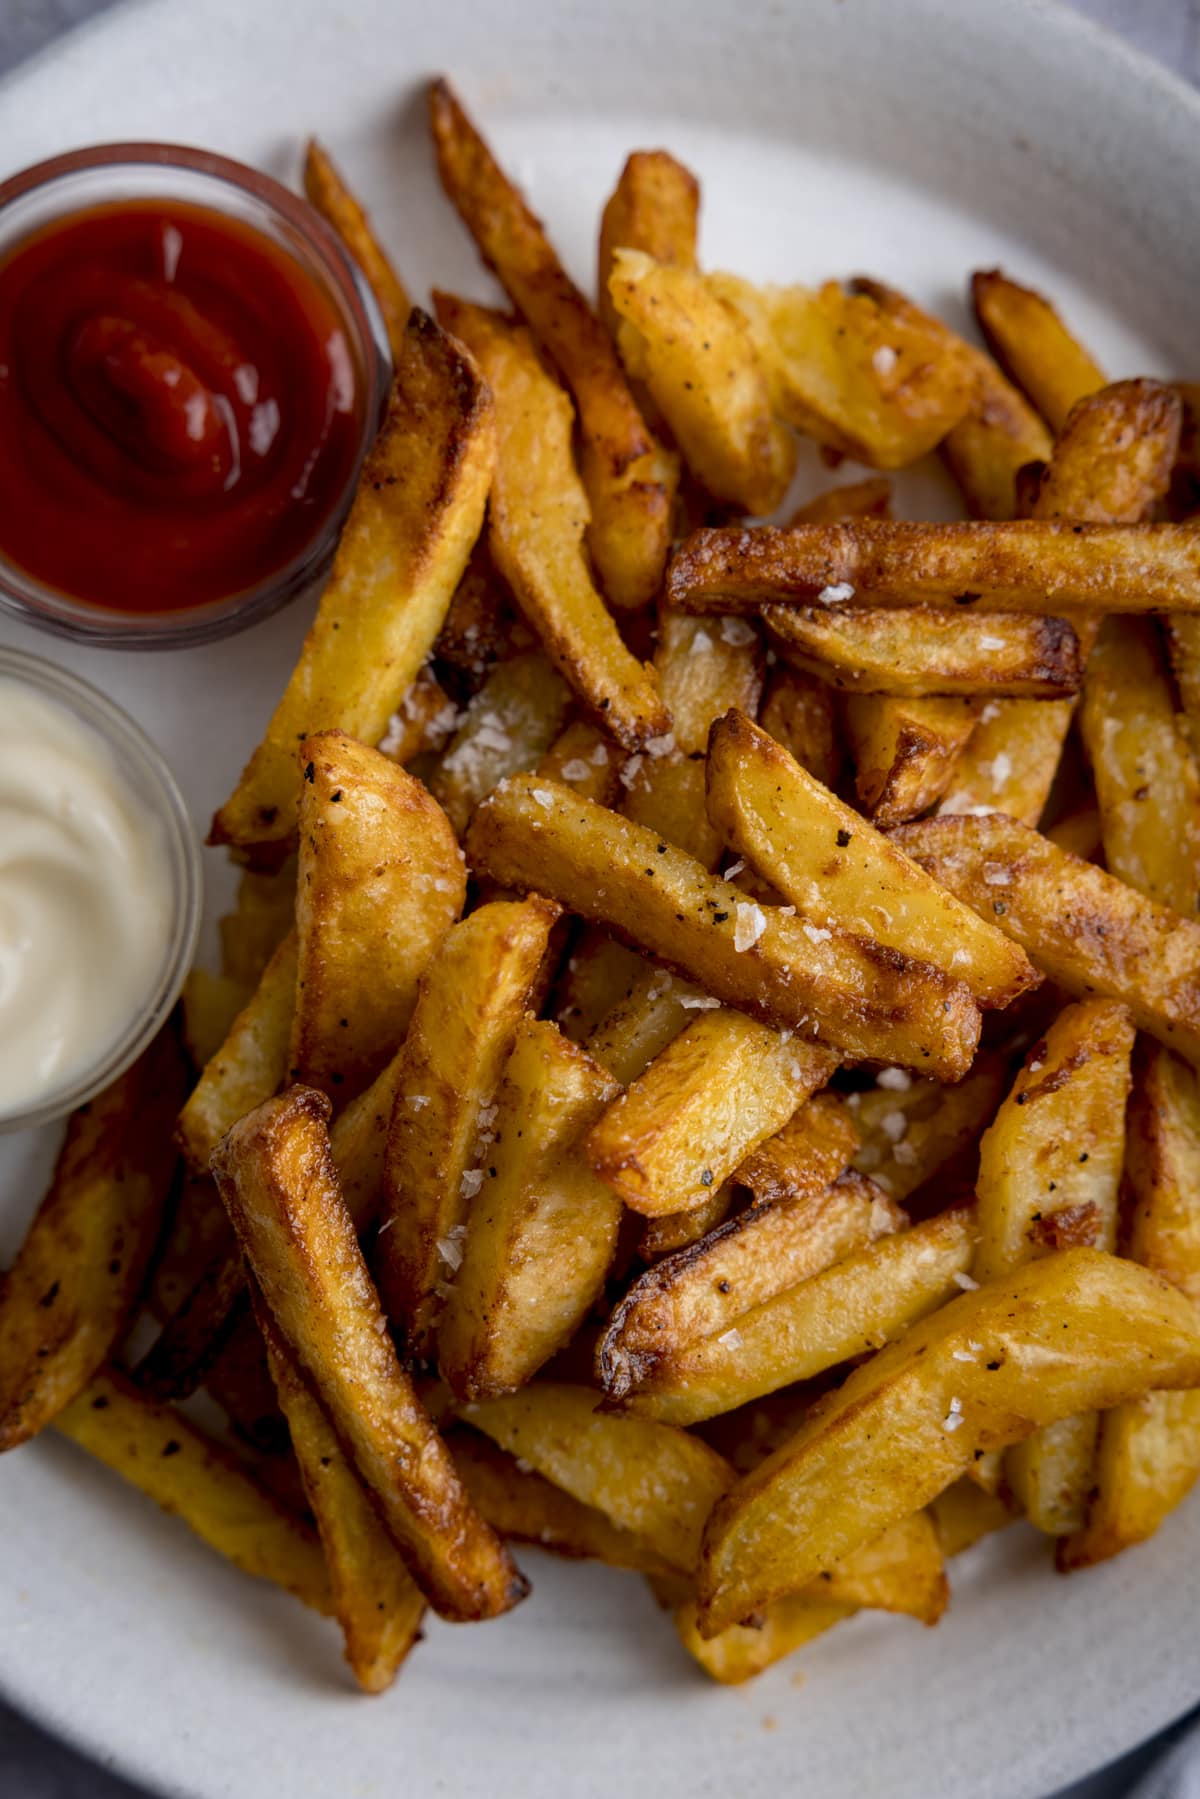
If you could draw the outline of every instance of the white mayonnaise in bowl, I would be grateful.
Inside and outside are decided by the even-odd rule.
[[[178,995],[193,956],[201,914],[202,880],[197,839],[173,776],[155,747],[127,715],[88,683],[31,654],[0,647],[0,1132],[42,1124],[84,1103],[130,1065],[165,1021]]]

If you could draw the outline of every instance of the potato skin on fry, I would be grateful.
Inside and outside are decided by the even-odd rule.
[[[1042,415],[1052,430],[1059,433],[1075,404],[1105,384],[1105,374],[1066,327],[1054,307],[1037,292],[1024,287],[997,270],[975,272],[969,286],[977,320],[994,357]]]
[[[170,1020],[139,1059],[109,1087],[72,1115],[51,1181],[13,1265],[0,1284],[0,1452],[32,1438],[78,1395],[113,1351],[130,1320],[155,1249],[176,1164],[172,1123],[184,1091],[185,1070],[174,1019]]]
[[[306,198],[336,232],[365,277],[383,317],[393,357],[399,360],[404,350],[404,335],[412,305],[405,287],[374,232],[369,217],[322,144],[315,138],[310,138],[306,150],[303,177]]]
[[[251,1270],[288,1345],[316,1388],[331,1421],[377,1501],[383,1519],[421,1589],[440,1613],[453,1618],[484,1618],[507,1610],[526,1593],[524,1581],[492,1532],[473,1511],[444,1446],[399,1365],[338,1185],[325,1128],[330,1102],[312,1089],[298,1087],[258,1108],[232,1130],[213,1156],[213,1169]]]
[[[234,1022],[224,1043],[206,1065],[179,1115],[177,1139],[192,1171],[207,1174],[212,1149],[241,1116],[275,1093],[286,1074],[295,1003],[297,943],[294,931],[290,931],[268,960],[255,990]]]
[[[1075,693],[1083,676],[1078,635],[1065,619],[968,611],[962,615],[915,609],[899,611],[808,609],[765,606],[763,617],[790,662],[843,691],[918,696],[985,695],[1043,698]]]

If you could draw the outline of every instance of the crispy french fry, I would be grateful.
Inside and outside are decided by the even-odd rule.
[[[533,895],[522,902],[492,901],[452,928],[422,980],[408,1034],[396,1061],[396,1097],[387,1134],[382,1225],[375,1250],[381,1296],[410,1353],[422,1357],[432,1352],[440,1294],[451,1255],[459,1255],[468,1213],[466,1173],[477,1165],[479,1140],[557,915],[557,907]]]
[[[390,715],[426,661],[480,530],[496,457],[494,416],[486,383],[463,348],[418,310],[407,326],[387,419],[366,460],[321,604],[287,688],[234,793],[214,818],[210,841],[243,845],[285,843],[294,835],[302,782],[295,746],[304,736],[337,727],[372,745],[385,735]]]
[[[929,1507],[945,1556],[949,1559],[963,1552],[985,1537],[1013,1523],[1017,1515],[1014,1507],[996,1494],[986,1491],[969,1479],[963,1478],[954,1482],[935,1498]]]
[[[792,668],[781,666],[772,670],[759,716],[759,724],[805,768],[826,786],[834,787],[841,769],[842,755],[832,694],[826,685]]]
[[[624,247],[644,252],[659,263],[687,269],[696,267],[700,185],[693,173],[666,151],[634,151],[626,160],[620,178],[605,207],[601,221],[598,252],[598,307],[600,316],[615,342],[618,334],[619,319],[607,290],[616,252]]]
[[[1200,548],[1190,527],[1170,524],[1073,524],[1040,517],[1036,520],[936,523],[872,521],[787,527],[727,528],[696,531],[674,552],[667,575],[666,602],[694,614],[755,612],[764,605],[814,606],[854,601],[857,606],[954,608],[984,601],[986,611],[1107,613],[1164,610],[1193,612],[1200,608]]]
[[[1116,619],[1106,621],[1090,657],[1079,724],[1096,786],[1106,868],[1149,897],[1189,918],[1200,914],[1200,771],[1181,716],[1177,714],[1161,644],[1152,620]]]
[[[516,776],[492,794],[475,813],[467,840],[471,864],[501,882],[545,891],[585,917],[607,925],[701,985],[710,994],[781,1029],[817,1025],[835,1046],[850,1054],[913,1063],[952,1080],[967,1071],[978,1038],[979,1016],[965,986],[931,970],[896,970],[894,957],[842,934],[827,942],[796,918],[763,909],[652,834],[559,788],[541,787],[536,777]]]
[[[81,1392],[117,1346],[139,1297],[158,1238],[177,1159],[171,1132],[186,1078],[174,1021],[168,1023],[134,1065],[71,1118],[50,1184],[12,1266],[0,1284],[0,1452],[32,1438]]]
[[[306,197],[337,234],[364,275],[381,311],[394,359],[403,356],[405,331],[412,305],[405,288],[376,235],[368,215],[319,141],[313,138],[307,144],[303,179]]]
[[[981,815],[998,811],[1034,828],[1042,818],[1074,710],[1074,701],[992,700],[985,705],[968,740],[958,754],[936,808],[938,815]]]
[[[734,709],[714,724],[710,737],[707,782],[709,813],[724,838],[817,927],[836,925],[903,957],[932,966],[950,978],[963,980],[982,1006],[1005,1006],[1037,981],[1028,959],[993,925],[980,926],[979,917],[941,887],[797,763],[771,737]]]
[[[538,761],[536,772],[552,780],[559,781],[600,805],[614,805],[619,789],[618,776],[618,758],[612,751],[603,734],[593,723],[577,718],[567,723]]]
[[[218,919],[222,973],[252,991],[257,985],[272,955],[294,926],[296,860],[290,859],[273,874],[244,869],[240,873],[234,910]]]
[[[907,1230],[881,1236],[832,1265],[736,1314],[730,1328],[691,1342],[665,1355],[622,1403],[636,1415],[681,1425],[696,1423],[874,1350],[914,1325],[958,1292],[957,1276],[967,1273],[974,1247],[974,1219],[969,1208],[954,1208]]]
[[[516,611],[509,589],[493,563],[485,533],[475,543],[435,643],[435,658],[476,683],[493,663],[533,646],[534,637]]]
[[[1135,1052],[1135,1081],[1129,1112],[1122,1228],[1122,1252],[1175,1284],[1194,1304],[1200,1302],[1200,1102],[1195,1071],[1170,1052],[1142,1038]],[[1200,1472],[1200,1394],[1190,1392],[1153,1392],[1102,1415],[1092,1491],[1084,1527],[1058,1545],[1058,1565],[1063,1570],[1092,1565],[1150,1537],[1195,1484]]]
[[[195,1172],[206,1173],[212,1149],[237,1119],[276,1091],[288,1068],[288,1053],[295,1001],[297,946],[295,933],[290,933],[273,953],[249,1001],[233,1023],[225,1042],[206,1066],[179,1116],[178,1138],[189,1165]]]
[[[719,1338],[743,1314],[791,1288],[796,1287],[907,1223],[904,1214],[864,1177],[850,1176],[819,1192],[754,1207],[713,1231],[708,1237],[659,1263],[636,1281],[614,1311],[597,1350],[596,1374],[609,1395],[620,1400],[654,1377],[660,1365],[692,1344]]]
[[[660,262],[636,248],[616,249],[606,291],[619,321],[616,341],[629,376],[645,384],[691,471],[708,493],[754,514],[769,513],[782,501],[796,466],[795,442],[773,412],[771,384],[755,343],[738,313],[696,269]]]
[[[1036,832],[1001,815],[985,817],[946,817],[900,827],[893,836],[902,849],[960,898],[1019,942],[1036,966],[1075,996],[1102,995],[1126,1003],[1139,1027],[1193,1059],[1200,1057],[1200,927],[1134,892],[1125,883],[1066,852]]]
[[[733,1188],[731,1183],[725,1183],[692,1207],[646,1219],[638,1244],[638,1255],[643,1262],[649,1263],[699,1242],[724,1221],[733,1203]]]
[[[649,1064],[684,1028],[699,996],[694,988],[638,956],[636,969],[625,978],[621,995],[584,1038],[589,1054],[625,1086],[637,1079]]]
[[[734,1175],[736,1182],[749,1188],[758,1205],[820,1194],[847,1169],[861,1143],[854,1116],[840,1095],[831,1090],[817,1093],[797,1110],[790,1121],[742,1160]]]
[[[1046,520],[1135,521],[1147,515],[1149,497],[1158,498],[1167,493],[1177,453],[1180,428],[1180,404],[1172,390],[1160,382],[1143,379],[1114,384],[1080,400],[1071,409],[1063,425],[1060,444],[1041,477],[1036,504],[1036,518]]]
[[[181,995],[183,1040],[193,1068],[203,1069],[225,1042],[235,1019],[244,1008],[253,989],[226,975],[216,975],[197,965],[188,972]]]
[[[640,750],[670,730],[671,720],[652,675],[627,649],[590,576],[584,545],[589,503],[573,463],[570,401],[539,360],[530,335],[503,316],[463,300],[438,293],[435,297],[439,318],[477,357],[495,397],[499,451],[489,510],[489,539],[492,555],[549,656],[591,713],[630,751]]]
[[[977,1448],[1000,1448],[1059,1418],[1116,1405],[1150,1388],[1178,1389],[1200,1385],[1200,1318],[1184,1297],[1148,1271],[1100,1251],[1080,1248],[1034,1262],[995,1284],[961,1295],[853,1373],[789,1442],[716,1505],[706,1530],[698,1581],[701,1631],[713,1635],[785,1590],[793,1590],[918,1506],[927,1504],[967,1470]]]
[[[340,1191],[325,1129],[329,1103],[313,1089],[299,1088],[263,1105],[233,1128],[213,1156],[213,1170],[250,1266],[284,1338],[318,1393],[329,1419],[376,1498],[380,1514],[425,1595],[444,1616],[479,1618],[505,1611],[524,1595],[524,1583],[497,1539],[470,1505],[444,1446],[399,1366]]]
[[[978,1057],[969,1075],[950,1088],[929,1081],[905,1082],[903,1071],[888,1070],[889,1086],[849,1095],[849,1106],[862,1135],[862,1144],[854,1158],[854,1168],[872,1177],[889,1195],[902,1202],[933,1176],[957,1161],[978,1139],[993,1115],[1006,1083],[1002,1059],[984,1054]]]
[[[327,1563],[333,1608],[343,1635],[347,1662],[361,1687],[372,1694],[387,1690],[418,1638],[426,1604],[380,1519],[316,1397],[308,1387],[269,1312],[260,1303],[257,1322],[264,1335],[268,1360]]]
[[[640,993],[657,972],[642,956],[596,927],[584,926],[560,974],[555,991],[555,1020],[571,1040],[585,1043],[607,1017]],[[680,1008],[680,1027],[685,1016]]]
[[[402,698],[377,746],[382,753],[401,766],[407,766],[423,753],[441,751],[449,737],[459,724],[459,710],[439,682],[430,663],[426,663]]]
[[[955,697],[900,698],[887,696],[848,695],[842,716],[850,752],[855,765],[856,789],[862,807],[880,828],[904,822],[925,811],[944,794],[956,777],[960,758],[974,731],[980,708],[977,701]]]
[[[775,408],[790,424],[828,447],[882,470],[904,467],[932,449],[963,416],[972,398],[975,374],[965,345],[911,308],[894,305],[890,293],[849,292],[835,281],[816,289],[799,286],[756,288],[734,276],[710,276],[710,288],[742,316],[771,379]]]
[[[785,1125],[798,1106],[829,1079],[838,1066],[838,1056],[826,1047],[802,1043],[726,1008],[703,1012],[653,1060],[644,1073],[609,1107],[587,1136],[586,1153],[595,1172],[631,1209],[645,1216],[663,1216],[701,1202],[709,1189],[721,1186],[751,1151]]]
[[[697,1626],[697,1607],[695,1599],[681,1598],[673,1608],[674,1623],[682,1645],[707,1674],[723,1685],[738,1685],[754,1677],[855,1614],[855,1605],[836,1601],[817,1593],[814,1584],[800,1593],[785,1595],[767,1604],[749,1625],[734,1623],[710,1639],[702,1637]]]
[[[675,1571],[689,1575],[694,1570],[705,1520],[718,1497],[732,1484],[733,1472],[722,1456],[695,1437],[673,1427],[599,1412],[600,1395],[586,1388],[537,1381],[516,1394],[469,1403],[461,1413],[470,1424],[578,1500],[603,1512],[613,1523],[641,1538]]]
[[[789,661],[842,691],[912,696],[981,695],[1045,698],[1075,693],[1082,679],[1082,659],[1077,635],[1067,620],[975,611],[962,615],[915,611],[881,612],[765,607],[763,620],[777,636]]]
[[[582,442],[582,471],[591,513],[589,544],[607,599],[618,608],[646,605],[658,589],[670,537],[671,515],[678,474],[676,461],[656,444],[638,411],[610,339],[582,293],[570,281],[540,225],[517,188],[507,179],[446,82],[440,79],[431,84],[429,97],[434,147],[443,186],[474,237],[485,263],[493,270],[572,391],[578,409]]]
[[[449,1245],[441,1247],[453,1280],[438,1323],[438,1362],[442,1374],[458,1398],[477,1398],[516,1390],[569,1341],[599,1295],[615,1251],[621,1215],[620,1202],[592,1172],[580,1151],[580,1140],[618,1090],[615,1081],[549,1022],[528,1020],[519,1027],[496,1098],[495,1141],[488,1148],[471,1206],[457,1274]]]
[[[460,836],[475,806],[503,777],[538,766],[559,732],[568,706],[569,692],[561,677],[539,651],[529,651],[496,664],[478,692],[472,697],[451,742],[430,777],[429,788]]]
[[[321,1550],[314,1533],[259,1486],[229,1452],[204,1435],[183,1414],[148,1401],[118,1371],[103,1369],[54,1421],[57,1430],[189,1526],[208,1545],[247,1574],[272,1581],[323,1614],[331,1610],[329,1583]]]
[[[336,731],[306,739],[298,748],[304,770],[297,900],[298,981],[289,1052],[291,1076],[345,1099],[362,1090],[378,1074],[403,1037],[415,1003],[418,981],[465,903],[466,871],[450,823],[423,784],[376,752]]]
[[[1080,343],[1072,335],[1051,304],[1035,291],[1023,287],[997,270],[977,272],[971,279],[971,296],[979,325],[996,360],[1035,406],[1054,432],[1060,431],[1076,402],[1105,385],[1104,373]]]

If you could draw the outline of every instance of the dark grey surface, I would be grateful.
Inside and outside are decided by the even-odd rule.
[[[140,1790],[84,1760],[0,1704],[0,1799],[149,1799]],[[1070,0],[1077,10],[1112,29],[1177,72],[1200,85],[1200,0]],[[0,72],[10,67],[71,26],[106,9],[115,0],[0,0]],[[1054,1799],[1123,1799],[1178,1733],[1177,1729],[1126,1757],[1093,1778],[1065,1790]],[[283,19],[287,0],[257,0],[258,4],[277,4]]]

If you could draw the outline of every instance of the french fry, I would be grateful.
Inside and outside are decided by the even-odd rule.
[[[596,1173],[630,1208],[645,1217],[663,1216],[702,1202],[710,1189],[721,1186],[751,1151],[785,1125],[800,1104],[827,1081],[838,1066],[838,1056],[825,1047],[801,1043],[733,1011],[721,1008],[703,1013],[680,1033],[606,1111],[587,1136],[586,1155]]]
[[[705,1520],[716,1500],[732,1485],[733,1471],[721,1456],[701,1441],[674,1427],[597,1411],[601,1396],[587,1388],[537,1381],[514,1395],[472,1402],[460,1409],[466,1421],[575,1498],[603,1512],[615,1524],[639,1537],[677,1573],[693,1573]]]
[[[458,1398],[477,1398],[516,1390],[572,1338],[599,1295],[616,1249],[621,1203],[591,1171],[578,1148],[579,1139],[617,1091],[616,1083],[547,1021],[528,1021],[519,1029],[496,1100],[496,1139],[471,1209],[458,1273],[447,1249],[452,1283],[441,1314],[438,1335],[438,1367]]]
[[[294,926],[296,861],[290,859],[275,873],[263,873],[244,868],[240,873],[234,910],[218,919],[221,954],[221,972],[250,991],[256,987],[272,955]]]
[[[295,1003],[297,944],[294,931],[282,941],[269,960],[250,999],[234,1021],[226,1040],[204,1069],[180,1114],[177,1137],[189,1166],[197,1173],[207,1173],[212,1150],[235,1121],[276,1092],[289,1066],[288,1053]]]
[[[979,916],[955,899],[812,776],[742,713],[732,710],[714,724],[710,737],[707,778],[709,812],[721,835],[817,927],[834,925],[915,962],[922,962],[966,983],[981,1006],[1005,1006],[1037,981],[1030,963],[994,925],[980,925]]]
[[[376,747],[391,760],[405,767],[423,753],[441,751],[459,723],[459,710],[438,681],[430,663],[425,663],[390,718],[387,729]]]
[[[889,517],[892,495],[892,483],[884,477],[873,476],[857,482],[845,484],[824,491],[798,507],[788,520],[790,524],[833,522],[854,517]]]
[[[1149,897],[1189,918],[1200,914],[1200,771],[1181,716],[1176,713],[1170,678],[1155,626],[1150,620],[1116,619],[1105,622],[1090,657],[1079,724],[1095,783],[1106,868]]]
[[[846,692],[894,694],[903,696],[992,695],[1043,698],[1075,693],[1082,682],[1082,659],[1077,635],[1067,620],[974,611],[963,616],[919,611],[882,612],[765,607],[764,622],[775,633],[789,662]]]
[[[492,664],[533,646],[534,637],[517,613],[510,592],[494,564],[485,535],[477,539],[437,637],[434,652],[436,658],[472,682],[479,682]]]
[[[603,923],[699,984],[707,993],[782,1029],[817,1025],[835,1046],[850,1054],[918,1065],[951,1080],[966,1072],[978,1038],[979,1016],[964,986],[932,971],[897,970],[889,955],[845,936],[815,942],[799,920],[745,901],[740,891],[641,828],[560,788],[540,787],[536,777],[517,776],[498,789],[476,811],[467,838],[471,865],[505,884],[540,889],[596,923]]]
[[[741,315],[771,379],[775,408],[789,423],[827,447],[879,469],[903,468],[932,449],[965,414],[973,396],[974,377],[971,359],[962,343],[909,308],[894,305],[886,289],[877,296],[829,282],[816,289],[799,286],[756,288],[734,276],[710,276],[710,288]]]
[[[1146,516],[1150,497],[1159,498],[1167,493],[1178,449],[1181,405],[1173,391],[1161,382],[1143,379],[1118,383],[1081,398],[1070,410],[1062,426],[1060,444],[1041,477],[1036,504],[1036,518],[1046,520],[1136,521]]]
[[[1036,828],[1042,817],[1075,707],[1073,701],[993,700],[985,705],[966,744],[959,751],[937,805],[937,815],[981,815],[1000,811],[1022,824]]]
[[[315,1518],[329,1574],[333,1610],[343,1634],[347,1662],[362,1689],[373,1694],[387,1690],[419,1636],[426,1603],[379,1518],[318,1401],[300,1373],[285,1342],[265,1307],[259,1304],[257,1319],[311,1510]]]
[[[693,1424],[878,1349],[958,1293],[958,1276],[967,1274],[974,1247],[974,1218],[969,1208],[954,1208],[908,1230],[883,1235],[827,1267],[736,1314],[731,1327],[667,1353],[622,1402],[635,1415],[680,1425]]]
[[[709,1640],[700,1634],[697,1624],[696,1600],[681,1597],[673,1607],[674,1624],[683,1647],[708,1675],[723,1685],[739,1685],[752,1678],[855,1614],[856,1606],[827,1598],[815,1591],[815,1583],[801,1592],[782,1596],[766,1605],[748,1625],[734,1623]]]
[[[936,1174],[954,1164],[975,1143],[994,1114],[1004,1089],[1005,1073],[1002,1059],[982,1054],[964,1079],[950,1088],[929,1081],[910,1081],[904,1087],[896,1084],[907,1080],[902,1071],[888,1071],[889,1086],[849,1095],[849,1106],[863,1141],[853,1160],[855,1168],[871,1177],[886,1192],[901,1203]]]
[[[618,320],[617,341],[623,363],[633,379],[645,384],[692,473],[708,493],[756,515],[769,513],[782,501],[796,466],[794,439],[773,413],[771,384],[755,344],[736,310],[693,268],[660,262],[637,248],[616,249],[606,290]]]
[[[1164,620],[1167,644],[1185,723],[1194,751],[1200,755],[1200,619],[1190,615],[1172,614]]]
[[[422,980],[409,1031],[396,1062],[396,1096],[387,1131],[382,1218],[374,1252],[381,1292],[388,1315],[401,1328],[409,1354],[424,1356],[431,1352],[448,1254],[458,1254],[468,1215],[467,1172],[477,1165],[477,1145],[557,916],[557,907],[534,896],[522,902],[492,901],[452,928]]]
[[[496,664],[478,692],[472,697],[450,743],[430,777],[429,789],[461,836],[476,805],[503,777],[536,767],[559,732],[570,697],[565,683],[540,651],[529,651]]]
[[[394,359],[403,357],[405,332],[411,308],[409,296],[374,231],[368,215],[319,141],[312,137],[306,148],[304,171],[305,196],[337,234],[367,280],[383,318]]]
[[[1054,432],[1060,431],[1077,402],[1105,385],[1104,373],[1066,327],[1054,308],[1041,295],[1016,283],[998,270],[976,272],[971,279],[971,296],[978,322],[995,359],[1030,400]]]
[[[841,769],[842,755],[832,694],[826,685],[792,668],[780,666],[772,670],[759,716],[759,724],[806,769],[826,786],[834,787]]]
[[[746,529],[733,527],[696,531],[674,552],[667,574],[666,603],[694,614],[757,612],[763,605],[835,605],[853,598],[856,606],[955,608],[983,601],[985,611],[1111,613],[1168,610],[1190,613],[1200,608],[1200,551],[1190,527],[1171,524],[1075,524],[1040,517],[1032,521],[932,523],[877,521]]]
[[[606,597],[617,608],[637,608],[649,602],[659,586],[670,537],[671,515],[678,474],[676,462],[655,443],[638,411],[610,339],[582,293],[570,281],[540,225],[517,188],[506,178],[447,83],[441,79],[431,84],[429,98],[434,147],[443,186],[471,232],[487,266],[492,269],[573,392],[580,419],[583,479],[590,505],[589,545]]]
[[[746,1617],[783,1590],[793,1590],[948,1487],[970,1465],[976,1450],[1003,1447],[1060,1418],[1121,1403],[1150,1388],[1180,1389],[1200,1385],[1200,1319],[1184,1296],[1141,1267],[1100,1251],[1081,1248],[1038,1260],[999,1282],[954,1299],[852,1374],[786,1445],[718,1502],[708,1523],[698,1578],[699,1628],[710,1635]]]
[[[116,1370],[104,1369],[53,1422],[59,1432],[188,1525],[208,1545],[247,1574],[274,1582],[317,1611],[328,1614],[332,1608],[325,1562],[315,1534],[260,1487],[229,1452],[203,1434],[183,1414],[148,1401]]]
[[[556,984],[554,1016],[566,1035],[574,1041],[586,1043],[604,1020],[643,994],[659,972],[639,954],[596,927],[583,926]],[[661,976],[658,984],[669,990],[671,977]],[[680,1029],[686,1014],[677,1006]]]
[[[177,1161],[172,1128],[184,1086],[184,1069],[174,1023],[169,1021],[138,1060],[102,1093],[72,1115],[51,1181],[11,1267],[0,1284],[0,1452],[34,1437],[86,1387],[121,1339],[140,1294],[158,1238]]]
[[[935,1498],[929,1507],[944,1554],[949,1559],[963,1552],[985,1537],[1013,1523],[1017,1515],[1013,1506],[997,1495],[986,1491],[966,1477],[954,1482]]]
[[[294,836],[302,783],[295,745],[305,736],[336,727],[371,745],[383,738],[393,710],[426,661],[480,530],[496,457],[495,422],[486,383],[465,350],[424,314],[415,310],[406,329],[387,419],[365,461],[327,586],[288,686],[235,790],[214,818],[209,840],[240,845],[283,844]]]
[[[617,184],[602,213],[598,252],[598,311],[615,343],[620,322],[609,295],[609,282],[616,252],[625,247],[643,252],[659,263],[687,269],[696,267],[700,187],[695,175],[666,151],[634,151],[627,159]]]
[[[197,965],[188,972],[181,995],[183,1040],[190,1061],[195,1069],[203,1069],[225,1042],[235,1019],[244,1008],[253,989],[226,975],[216,975]]]
[[[1047,829],[1045,835],[1059,847],[1086,861],[1099,861],[1104,854],[1099,811],[1093,804],[1086,803],[1077,810],[1069,813]]]
[[[945,817],[900,827],[893,835],[900,847],[952,892],[1015,939],[1041,971],[1077,997],[1100,995],[1126,1003],[1137,1026],[1193,1059],[1200,1057],[1200,927],[1134,892],[1125,883],[1066,852],[1031,829],[999,814],[986,817]]]
[[[597,1350],[596,1373],[607,1394],[622,1400],[643,1383],[652,1380],[661,1364],[693,1344],[718,1338],[740,1315],[801,1284],[907,1223],[904,1214],[866,1178],[850,1176],[815,1194],[804,1194],[746,1210],[699,1242],[658,1263],[633,1284],[613,1312]]]
[[[584,547],[589,502],[575,469],[571,441],[572,419],[569,399],[540,362],[529,334],[503,316],[463,300],[440,294],[434,296],[440,321],[476,355],[495,397],[499,451],[489,510],[489,540],[492,556],[549,656],[592,715],[627,749],[638,752],[670,731],[671,720],[652,676],[627,649],[591,578]]]
[[[764,1204],[820,1194],[846,1170],[861,1145],[853,1114],[840,1095],[830,1090],[818,1093],[797,1109],[790,1121],[742,1160],[734,1175],[736,1182],[749,1188],[757,1204]]]
[[[1166,1278],[1196,1304],[1200,1304],[1200,1106],[1195,1071],[1172,1053],[1142,1038],[1136,1050],[1134,1092],[1130,1103],[1121,1237],[1123,1253]],[[1101,1417],[1093,1487],[1083,1529],[1058,1544],[1058,1566],[1064,1571],[1100,1562],[1149,1537],[1194,1486],[1200,1471],[1200,1393],[1152,1392]]]
[[[585,720],[576,718],[566,724],[537,763],[536,773],[562,783],[599,804],[612,805],[619,791],[618,760],[599,728]]]
[[[724,1221],[733,1203],[733,1188],[731,1183],[726,1183],[710,1193],[698,1205],[646,1219],[638,1244],[638,1255],[642,1261],[648,1263],[699,1242]]]
[[[980,710],[978,701],[953,697],[901,698],[851,695],[844,701],[843,722],[855,773],[856,792],[865,811],[880,828],[904,822],[925,811],[944,794],[956,775],[960,758],[972,735]]]
[[[213,1157],[213,1169],[250,1267],[285,1340],[317,1392],[332,1425],[375,1496],[380,1515],[426,1597],[444,1616],[480,1618],[506,1611],[524,1595],[524,1583],[497,1539],[471,1507],[441,1439],[417,1400],[410,1380],[400,1369],[340,1192],[325,1130],[329,1107],[323,1096],[302,1086],[259,1108],[231,1130]]]
[[[298,748],[305,781],[300,808],[300,855],[297,891],[297,982],[289,1054],[292,1077],[347,1099],[370,1083],[401,1041],[415,1003],[418,980],[465,903],[466,871],[451,826],[423,784],[375,751],[337,731],[307,738]]]

